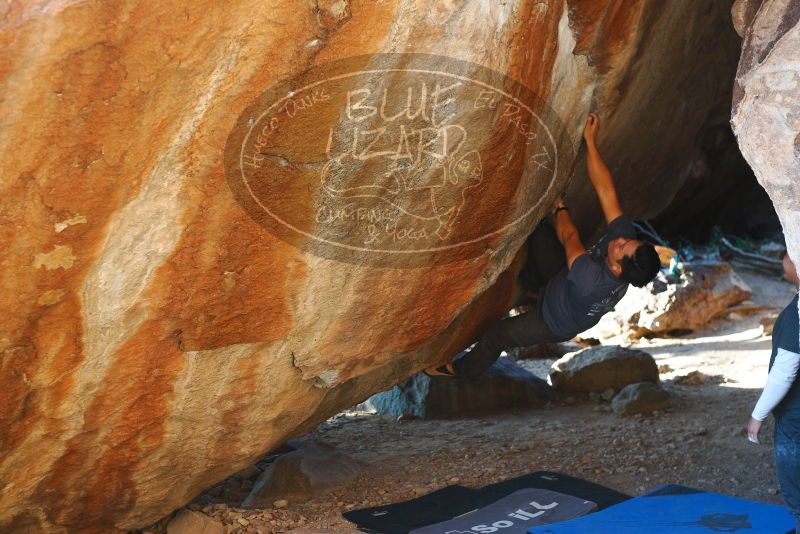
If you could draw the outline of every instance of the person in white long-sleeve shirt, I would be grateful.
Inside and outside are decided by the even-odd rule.
[[[771,412],[775,416],[775,460],[778,477],[784,499],[796,521],[796,532],[800,533],[800,380],[797,375],[800,364],[800,317],[798,313],[798,293],[778,317],[773,329],[772,350],[766,386],[756,404],[747,427],[748,439],[758,444],[758,434],[762,423]],[[796,268],[788,253],[783,254],[784,277],[798,289],[800,285]]]

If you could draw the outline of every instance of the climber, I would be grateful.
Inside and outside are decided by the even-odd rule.
[[[798,305],[798,287],[800,283],[795,266],[786,251],[782,257],[785,279],[794,285],[795,293],[794,298],[779,315],[773,327],[772,340],[772,348],[766,384],[754,408],[747,426],[748,440],[759,444],[758,436],[763,420],[772,412],[775,420],[774,435],[775,463],[782,494],[785,502],[796,520],[796,532],[800,533],[800,480],[797,475],[800,471],[800,381],[797,377],[800,364],[800,351]]]
[[[552,222],[545,221],[529,236],[527,261],[518,279],[522,287],[511,307],[532,303],[530,311],[496,322],[487,329],[473,348],[456,355],[456,359],[438,367],[432,367],[424,371],[430,376],[450,376],[472,378],[479,376],[497,360],[502,352],[513,348],[568,340],[597,323],[603,315],[612,309],[625,293],[629,283],[641,288],[655,277],[660,267],[659,257],[653,245],[639,240],[631,220],[622,213],[611,173],[603,162],[595,142],[600,118],[594,113],[590,113],[585,124],[583,135],[587,148],[587,167],[590,180],[598,196],[608,226],[607,233],[587,252],[569,215],[569,210],[559,198],[550,217]]]

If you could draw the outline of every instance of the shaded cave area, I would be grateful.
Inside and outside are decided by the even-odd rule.
[[[694,160],[686,175],[686,180],[667,207],[650,221],[657,232],[669,242],[684,241],[694,244],[706,243],[713,238],[716,232],[746,240],[763,240],[782,241],[781,225],[772,202],[741,154],[734,135],[728,123],[706,127],[700,134],[698,142],[700,156]]]

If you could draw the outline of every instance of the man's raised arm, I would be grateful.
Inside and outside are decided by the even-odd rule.
[[[616,190],[611,173],[603,161],[596,145],[596,134],[599,127],[599,118],[595,113],[589,112],[583,134],[587,147],[587,166],[589,177],[597,193],[607,224],[623,213],[619,203]]]
[[[577,257],[586,252],[586,250],[580,239],[577,229],[571,219],[566,208],[560,198],[556,205],[556,210],[553,216],[554,228],[558,239],[564,248],[565,252],[567,267],[571,268],[573,263]]]

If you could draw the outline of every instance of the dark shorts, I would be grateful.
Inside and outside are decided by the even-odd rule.
[[[484,333],[477,344],[465,355],[454,362],[456,373],[467,378],[475,378],[487,370],[500,356],[502,352],[517,347],[524,347],[546,343],[562,342],[570,339],[554,334],[549,328],[541,316],[541,306],[540,301],[525,313],[500,320],[491,325]]]

